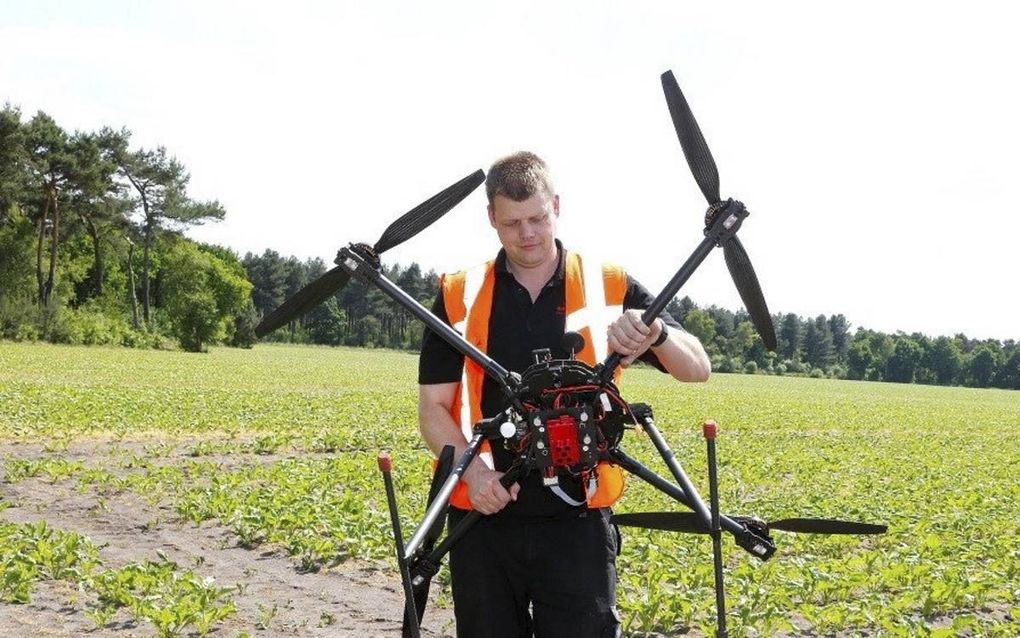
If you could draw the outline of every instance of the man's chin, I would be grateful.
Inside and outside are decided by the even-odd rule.
[[[529,250],[518,250],[514,256],[514,261],[518,264],[525,267],[534,267],[542,265],[545,261],[543,253],[537,248]]]

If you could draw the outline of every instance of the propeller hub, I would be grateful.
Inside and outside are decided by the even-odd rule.
[[[351,243],[346,247],[339,250],[335,259],[334,263],[338,265],[346,265],[352,269],[356,267],[352,264],[348,263],[349,257],[349,253],[353,252],[372,267],[377,270],[382,266],[378,252],[372,247],[364,243]]]
[[[730,198],[710,205],[705,214],[705,235],[714,239],[717,245],[721,246],[735,236],[743,221],[749,214],[746,208],[742,202]]]

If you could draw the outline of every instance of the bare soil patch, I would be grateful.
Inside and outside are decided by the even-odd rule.
[[[244,631],[254,636],[324,637],[329,636],[399,636],[403,599],[399,577],[388,563],[349,562],[317,573],[300,573],[291,558],[271,548],[244,549],[237,546],[236,538],[221,525],[205,523],[199,527],[180,521],[168,505],[151,506],[136,495],[127,492],[102,496],[77,490],[74,479],[52,483],[37,477],[14,484],[0,484],[2,500],[13,505],[0,513],[1,518],[18,523],[44,520],[52,527],[81,533],[102,547],[100,555],[105,567],[115,568],[134,561],[157,560],[159,551],[183,568],[214,579],[219,586],[241,586],[232,597],[239,610],[209,635],[233,637]],[[0,604],[0,636],[38,638],[54,636],[137,637],[155,635],[151,626],[133,623],[124,611],[101,630],[83,613],[91,601],[73,585],[63,582],[40,582],[35,587],[30,605]],[[9,444],[0,445],[0,455],[19,458],[58,457],[115,469],[105,462],[113,445],[142,454],[146,442],[74,442],[62,453],[46,452],[39,445]],[[424,622],[423,636],[452,636],[453,612],[430,603]],[[168,463],[180,458],[182,445],[167,457]],[[266,630],[255,627],[269,617]],[[232,454],[223,459],[237,462]]]

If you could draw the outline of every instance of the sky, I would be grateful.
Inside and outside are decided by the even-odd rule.
[[[338,248],[352,241],[373,243],[392,220],[453,182],[515,150],[533,150],[549,162],[561,200],[559,236],[569,248],[618,262],[653,291],[664,285],[699,243],[706,204],[688,170],[666,108],[658,76],[671,68],[687,98],[718,164],[723,196],[742,200],[751,213],[740,231],[771,311],[811,316],[844,313],[853,326],[936,335],[964,333],[973,338],[1020,339],[1017,251],[1020,221],[1012,187],[1020,173],[1020,89],[1015,79],[1020,43],[1014,33],[1020,9],[1011,2],[532,2],[191,2],[72,2],[0,0],[0,101],[20,106],[26,118],[43,109],[67,129],[129,128],[134,147],[166,146],[191,171],[190,196],[221,201],[227,219],[187,231],[189,236],[245,253],[265,250],[331,262]],[[428,230],[384,255],[387,263],[415,261],[438,272],[462,269],[492,258],[499,246],[487,217],[481,188]],[[720,251],[715,251],[681,290],[701,306],[741,307]]]

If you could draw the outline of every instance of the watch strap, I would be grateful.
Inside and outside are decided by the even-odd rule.
[[[665,342],[668,337],[668,328],[666,322],[661,318],[657,318],[661,325],[661,330],[660,334],[656,340],[652,343],[650,347],[653,348],[660,346]]]

